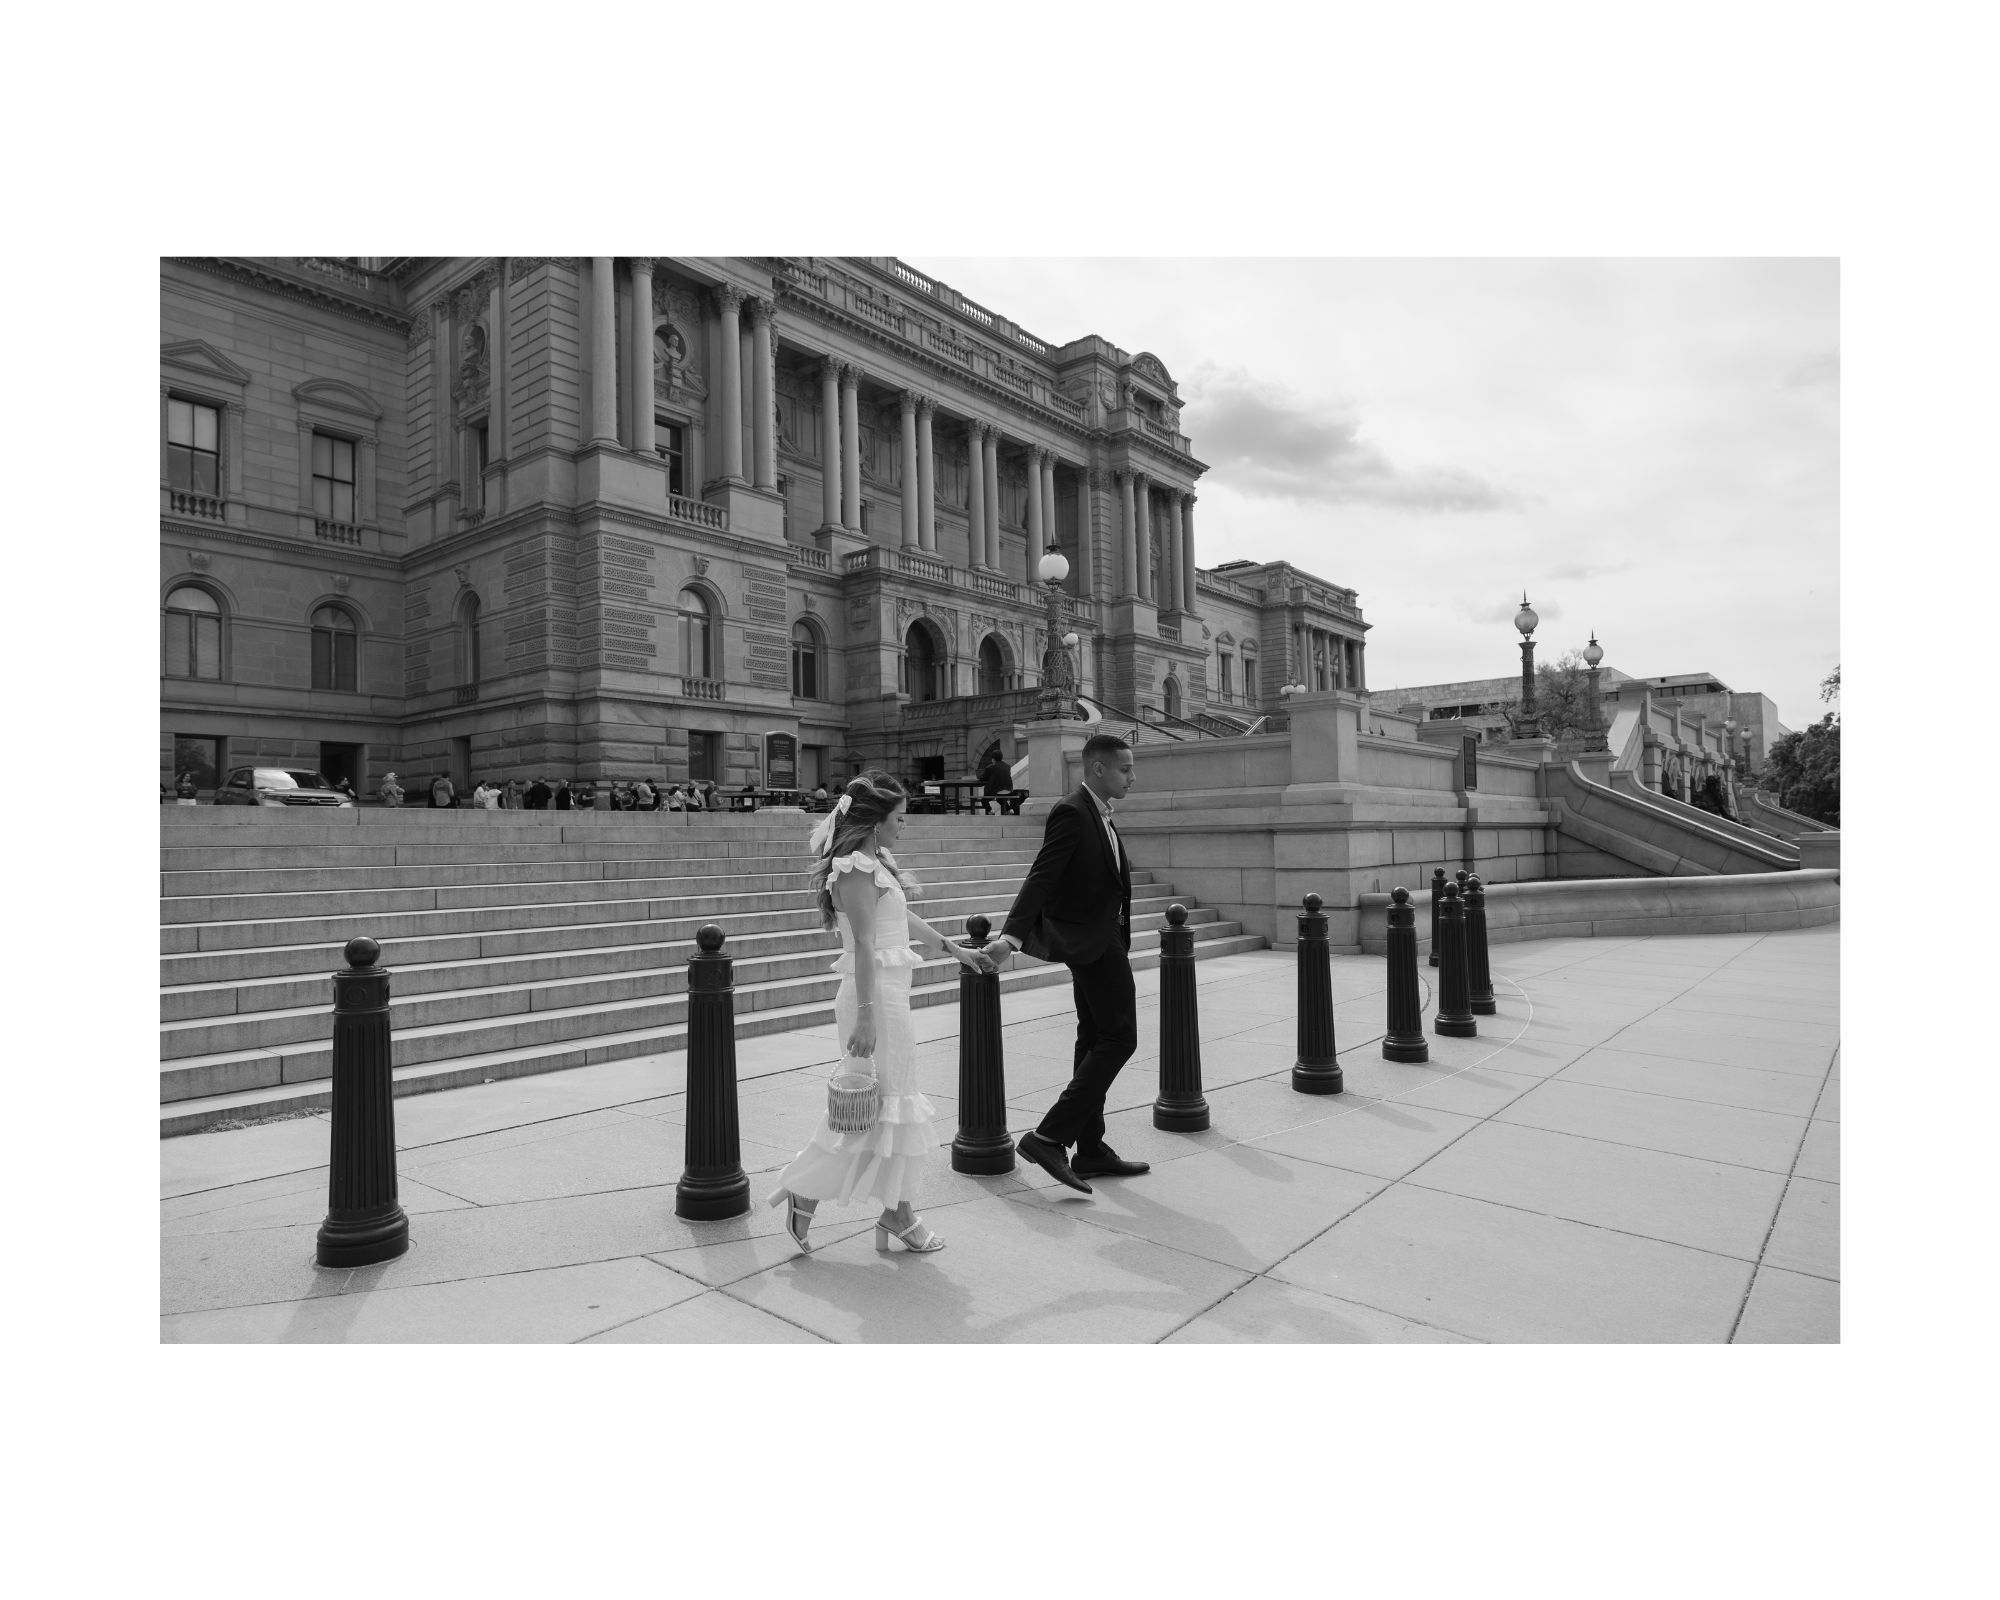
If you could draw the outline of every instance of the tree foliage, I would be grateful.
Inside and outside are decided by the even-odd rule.
[[[1532,717],[1526,716],[1518,701],[1495,703],[1485,709],[1505,714],[1513,726],[1515,738],[1544,737],[1559,741],[1588,733],[1591,727],[1588,687],[1588,666],[1580,649],[1572,649],[1553,663],[1543,662],[1535,670],[1536,708]]]
[[[1837,713],[1830,713],[1808,729],[1784,735],[1771,746],[1758,782],[1763,788],[1774,793],[1781,807],[1834,826],[1839,826],[1840,721]]]

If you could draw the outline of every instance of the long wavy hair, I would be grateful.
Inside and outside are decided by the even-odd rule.
[[[832,859],[869,847],[873,831],[901,804],[907,802],[907,790],[894,778],[879,769],[870,769],[856,776],[842,791],[849,801],[848,811],[834,818],[830,839],[815,860],[809,875],[809,887],[821,912],[824,929],[832,930],[837,924],[830,884]],[[903,871],[886,849],[877,856],[896,878],[908,896],[917,890],[917,880]]]

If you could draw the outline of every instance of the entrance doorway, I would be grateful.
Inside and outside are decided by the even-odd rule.
[[[363,791],[363,745],[322,741],[319,746],[318,769],[330,783],[339,784],[343,779],[358,792]]]
[[[468,793],[472,786],[471,759],[471,739],[468,735],[451,738],[451,757],[450,774],[455,793],[461,795]]]

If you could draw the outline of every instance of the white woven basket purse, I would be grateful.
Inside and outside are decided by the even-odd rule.
[[[859,1133],[872,1129],[878,1120],[880,1108],[880,1092],[872,1061],[867,1058],[848,1056],[842,1060],[828,1083],[828,1128],[835,1133]]]

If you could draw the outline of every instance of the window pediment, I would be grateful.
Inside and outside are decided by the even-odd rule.
[[[326,417],[349,426],[372,425],[383,416],[383,409],[369,394],[355,386],[337,380],[311,379],[293,387],[293,398],[302,415]]]
[[[206,341],[196,339],[163,344],[161,352],[163,379],[168,382],[185,382],[197,387],[213,388],[224,386],[240,391],[249,384],[252,375]]]

